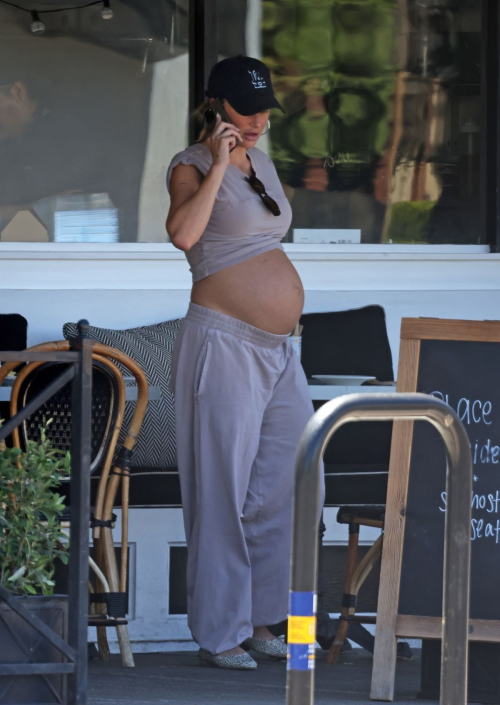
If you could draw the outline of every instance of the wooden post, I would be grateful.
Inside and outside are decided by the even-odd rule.
[[[394,696],[394,683],[397,651],[396,624],[405,522],[406,498],[407,494],[414,421],[394,420],[389,473],[391,481],[388,491],[386,507],[385,530],[378,603],[371,692],[371,699],[392,701]],[[402,340],[399,363],[397,392],[413,392],[416,388],[418,365],[420,350],[420,340]]]

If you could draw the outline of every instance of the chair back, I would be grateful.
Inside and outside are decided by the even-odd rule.
[[[307,377],[317,374],[329,374],[371,376],[382,382],[394,381],[392,355],[388,338],[384,310],[381,306],[373,305],[358,309],[332,312],[304,314],[299,321],[303,325],[301,361]],[[347,504],[385,504],[392,431],[392,422],[360,422],[347,424],[339,429],[332,438],[325,451],[326,506],[337,506]],[[314,402],[315,410],[326,402]]]
[[[92,409],[91,432],[91,474],[96,473],[100,468],[111,442],[113,429],[116,423],[118,390],[115,376],[99,361],[93,360],[92,371]],[[23,423],[20,430],[22,447],[26,447],[27,440],[40,441],[40,429],[44,420],[53,419],[47,430],[47,436],[55,447],[65,451],[70,451],[72,430],[71,417],[71,404],[72,386],[70,382],[54,395]],[[31,371],[23,382],[19,394],[19,406],[24,406],[40,393],[45,387],[64,371],[66,365],[62,363],[45,363]]]
[[[378,305],[372,305],[357,309],[320,313],[303,314],[299,322],[303,325],[301,361],[307,377],[316,374],[329,374],[374,376],[380,381],[394,381],[392,355],[388,338],[384,309]]]
[[[21,314],[0,314],[0,350],[7,351],[20,351],[26,349],[27,345],[27,334],[28,322]]]

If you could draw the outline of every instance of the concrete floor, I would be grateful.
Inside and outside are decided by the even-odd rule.
[[[89,705],[133,705],[180,704],[199,705],[205,704],[234,705],[245,702],[251,705],[285,705],[286,666],[284,662],[276,661],[252,653],[260,665],[255,672],[229,671],[200,664],[196,652],[178,652],[157,654],[137,654],[135,669],[122,669],[119,657],[114,656],[112,662],[91,661],[89,665]],[[318,651],[316,665],[315,704],[358,705],[371,702],[369,698],[372,658],[366,651],[354,650],[340,656],[336,667],[326,667],[326,652]],[[415,701],[420,684],[420,654],[417,650],[413,660],[398,662],[397,669],[395,705]],[[436,701],[419,701],[424,702],[436,705]]]

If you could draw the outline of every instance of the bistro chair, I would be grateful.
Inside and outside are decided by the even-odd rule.
[[[25,317],[19,314],[0,314],[0,350],[9,351],[18,351],[26,349],[27,341],[27,331],[28,323]]]
[[[373,650],[373,637],[361,627],[361,623],[374,623],[375,617],[355,617],[358,592],[381,556],[383,537],[382,533],[358,565],[359,530],[362,525],[383,529],[392,429],[392,422],[361,422],[343,426],[334,435],[326,448],[324,456],[326,492],[325,506],[338,507],[337,522],[350,526],[344,589],[339,624],[332,642],[318,632],[318,642],[329,644],[328,664],[334,664],[341,651],[348,633],[350,623],[357,622],[353,638],[364,647]],[[357,375],[376,377],[377,384],[394,382],[391,350],[387,334],[384,309],[379,306],[368,306],[360,309],[335,312],[304,314],[299,321],[303,325],[301,362],[309,380],[313,374]],[[323,577],[320,543],[320,563],[318,593],[320,598],[318,612],[322,609]],[[315,401],[314,406],[316,411],[325,401]],[[324,531],[324,525],[321,521],[320,542]],[[321,619],[317,624],[321,631]]]
[[[25,350],[27,345],[27,335],[28,323],[25,317],[19,314],[0,314],[0,350],[5,351],[18,351]],[[8,401],[0,401],[0,418],[5,418],[8,414]],[[5,440],[0,443],[0,450],[5,447]],[[2,363],[0,361],[0,368]]]
[[[106,627],[116,627],[123,665],[133,667],[134,663],[127,626],[128,526],[130,457],[145,414],[148,400],[148,386],[144,372],[130,357],[111,347],[96,343],[92,347],[92,408],[91,475],[98,477],[97,487],[92,493],[93,512],[90,517],[95,557],[90,559],[90,565],[96,576],[95,588],[89,583],[91,610],[89,626],[97,626],[99,655],[102,660],[109,660],[109,648],[106,635]],[[71,382],[44,404],[11,435],[15,447],[26,447],[27,441],[40,439],[40,426],[44,420],[53,419],[47,430],[47,435],[55,447],[65,451],[71,449]],[[65,364],[34,362],[27,364],[18,371],[12,390],[10,406],[11,417],[24,406],[64,370]],[[125,386],[122,369],[136,379],[138,392],[136,405],[122,445],[117,448],[125,411]],[[121,556],[118,566],[112,532],[117,517],[113,512],[120,483],[122,516],[121,529]],[[69,350],[70,343],[66,340],[34,346],[31,351]],[[18,366],[19,362],[5,363],[0,369],[0,385],[8,372]],[[69,527],[68,516],[63,517],[63,526]]]

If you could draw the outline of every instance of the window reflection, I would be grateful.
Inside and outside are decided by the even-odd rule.
[[[165,241],[164,221],[169,207],[165,184],[166,165],[187,139],[188,81],[187,38],[187,6],[168,0],[145,4],[142,0],[114,0],[112,20],[102,20],[101,5],[42,16],[47,31],[41,36],[32,35],[30,15],[0,4],[0,241],[110,242]]]
[[[480,0],[264,0],[260,7],[260,42],[262,59],[271,67],[278,98],[287,110],[287,115],[273,114],[268,147],[293,205],[293,220],[288,239],[295,242],[432,243],[481,243],[484,237],[479,228],[480,157]],[[246,25],[247,44],[255,29],[255,0],[240,4],[240,22]],[[222,27],[220,52],[229,27]]]

